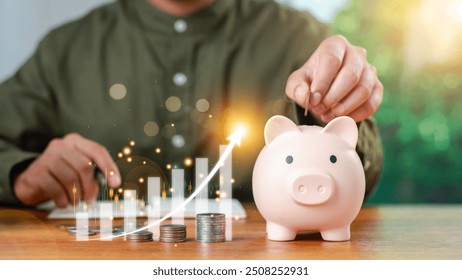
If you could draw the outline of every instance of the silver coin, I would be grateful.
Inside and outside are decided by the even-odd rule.
[[[67,230],[69,228],[76,228],[76,225],[74,224],[61,224],[57,225],[58,228]]]
[[[135,232],[128,234],[127,233],[127,237],[139,238],[143,238],[152,237],[153,233],[148,231],[137,231],[139,232]]]
[[[182,224],[164,224],[159,227],[162,229],[182,229],[186,228],[186,226]]]
[[[210,212],[212,213],[200,213],[196,214],[197,219],[198,218],[205,217],[221,217],[226,215],[222,213],[216,213]]]
[[[154,240],[152,239],[138,239],[140,240],[136,239],[127,239],[127,241],[132,242],[151,242]]]
[[[127,241],[140,242],[149,241],[153,241],[153,236],[152,232],[146,231],[141,231],[132,233],[126,235],[126,239]]]
[[[96,232],[91,231],[87,230],[68,229],[67,232],[73,235],[86,236],[91,236],[96,235]]]

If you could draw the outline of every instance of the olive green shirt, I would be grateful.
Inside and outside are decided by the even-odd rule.
[[[251,176],[254,162],[264,144],[262,132],[266,122],[273,114],[285,114],[296,120],[298,108],[286,99],[284,92],[285,84],[290,73],[302,65],[328,33],[328,28],[309,15],[269,1],[249,0],[219,0],[203,10],[186,17],[175,17],[157,9],[144,0],[120,0],[115,3],[100,7],[83,18],[53,30],[40,43],[35,53],[15,75],[0,85],[0,202],[17,204],[12,188],[13,178],[44,150],[50,140],[74,132],[105,146],[119,165],[126,188],[144,189],[147,185],[138,178],[155,175],[162,176],[167,186],[171,168],[185,168],[185,185],[194,184],[194,158],[208,157],[210,169],[219,158],[219,145],[228,143],[227,139],[237,121],[247,122],[250,132],[233,151],[234,197],[251,200]],[[382,152],[375,124],[368,120],[360,124],[360,137],[358,150],[365,168],[369,191],[377,182],[381,167]],[[126,146],[131,147],[131,163],[128,155],[118,155]],[[315,124],[310,116],[298,120],[302,123]],[[185,162],[186,157],[193,160],[192,166]],[[134,147],[128,144],[134,140]]]

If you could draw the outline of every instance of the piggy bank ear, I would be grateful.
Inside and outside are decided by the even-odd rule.
[[[293,121],[288,118],[283,116],[278,115],[270,118],[267,122],[265,126],[264,133],[265,141],[266,145],[269,145],[275,138],[284,133],[294,131],[301,131],[298,127]]]
[[[324,133],[332,133],[337,135],[345,141],[354,149],[356,146],[358,138],[358,130],[357,126],[355,122],[352,118],[346,116],[342,116],[334,119],[325,126],[322,131]]]

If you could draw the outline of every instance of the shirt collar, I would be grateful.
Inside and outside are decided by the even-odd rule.
[[[180,33],[189,34],[200,34],[207,33],[214,29],[218,28],[221,21],[226,15],[234,0],[216,0],[210,5],[190,15],[183,17],[175,16],[167,13],[159,9],[148,2],[148,0],[126,0],[126,4],[133,5],[134,16],[137,17],[141,25],[145,28],[162,35],[172,35]],[[181,24],[180,28],[177,27]],[[181,23],[178,23],[179,19]]]

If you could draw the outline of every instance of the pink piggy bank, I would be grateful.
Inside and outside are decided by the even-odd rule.
[[[274,116],[268,120],[265,127],[264,134],[266,146],[261,151],[256,161],[253,172],[253,193],[255,202],[258,209],[267,222],[266,229],[269,239],[279,241],[293,240],[299,231],[307,230],[320,232],[323,239],[330,241],[344,241],[350,239],[350,225],[357,215],[361,207],[365,192],[365,175],[360,159],[355,150],[358,136],[358,130],[355,121],[348,117],[339,117],[333,120],[323,128],[318,126],[298,126],[291,120],[283,116]]]

